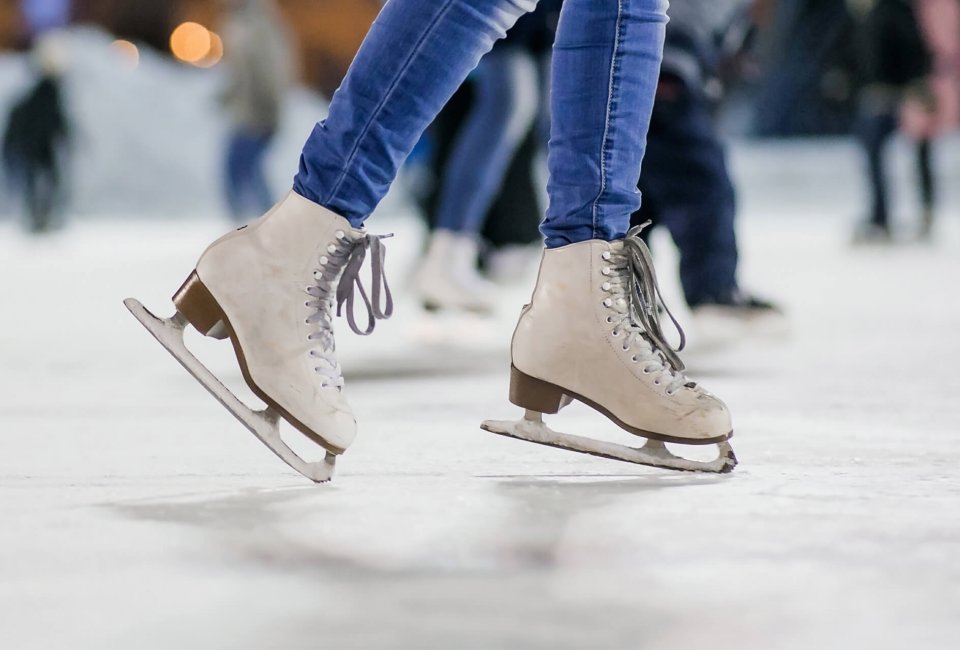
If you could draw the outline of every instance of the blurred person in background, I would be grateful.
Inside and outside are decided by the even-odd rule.
[[[871,201],[868,216],[855,230],[854,243],[887,242],[892,238],[886,158],[887,145],[899,128],[901,111],[909,111],[911,123],[915,123],[917,175],[922,210],[921,232],[929,233],[933,220],[935,194],[930,140],[937,134],[931,126],[937,111],[936,102],[928,82],[931,66],[930,54],[919,24],[917,12],[918,4],[912,0],[849,0],[851,12],[855,19],[855,46],[861,84],[856,132],[864,151]]]
[[[901,126],[905,133],[923,146],[960,124],[960,0],[914,0],[915,11],[929,58],[929,72],[924,84],[925,92],[907,94],[900,114]],[[929,161],[921,169],[921,185],[924,201],[924,205],[919,234],[921,239],[931,238],[935,214],[933,176]]]
[[[272,0],[226,0],[227,17],[224,27],[224,60],[227,68],[228,84],[222,99],[231,125],[225,160],[226,198],[232,217],[241,223],[264,212],[276,201],[270,189],[264,169],[265,157],[279,127],[285,97],[293,81],[291,36]]]
[[[544,154],[547,139],[538,127],[534,125],[516,153],[498,194],[490,208],[481,233],[485,245],[481,251],[480,266],[485,277],[500,286],[512,285],[524,280],[539,260],[542,238],[539,227],[544,211],[540,181],[541,176],[538,164]]]
[[[648,222],[668,229],[680,255],[680,277],[684,294],[700,334],[715,339],[739,336],[762,327],[782,328],[782,312],[775,304],[742,290],[736,277],[739,258],[735,228],[736,196],[726,159],[725,146],[718,133],[715,112],[724,90],[723,72],[732,70],[752,38],[751,0],[682,0],[671,4],[664,55],[648,137],[647,151],[639,182],[644,201],[631,220],[633,226]]]
[[[481,62],[478,72],[500,76],[499,92],[491,92],[472,77],[452,97],[429,129],[429,151],[427,163],[428,189],[418,197],[432,231],[444,221],[456,223],[460,218],[471,225],[468,277],[477,278],[475,249],[479,248],[483,276],[499,283],[515,282],[537,260],[542,239],[538,229],[543,210],[534,164],[546,147],[548,125],[544,124],[547,86],[546,71],[562,0],[540,0],[535,11],[524,16]],[[459,215],[455,198],[465,191],[472,194],[471,209]],[[469,283],[483,288],[484,310],[492,308],[492,289],[483,279]],[[502,124],[515,124],[519,138],[504,132]],[[436,252],[435,241],[448,235],[434,232],[431,237],[432,253]],[[433,284],[423,273],[428,268],[426,263],[420,277],[420,286]],[[500,147],[492,146],[500,139]]]
[[[846,4],[848,0],[757,0],[755,13],[763,24],[762,33],[758,35],[757,58],[761,63],[752,96],[752,133],[764,137],[787,137],[849,134],[855,108],[855,100],[851,91],[852,41],[853,26]]]
[[[49,31],[65,27],[69,22],[72,11],[73,0],[19,0],[20,13],[28,34],[32,38]]]
[[[11,109],[2,140],[3,165],[8,181],[15,193],[21,193],[28,229],[35,233],[47,232],[55,226],[57,209],[62,205],[66,157],[70,139],[70,129],[63,102],[61,83],[64,58],[51,36],[37,41],[34,51],[34,58],[38,79],[30,89]]]
[[[447,112],[441,119],[453,118],[456,125],[453,131],[446,130],[447,141],[439,143],[443,162],[437,174],[436,197],[429,220],[433,228],[424,258],[416,279],[416,287],[424,307],[430,311],[449,309],[488,313],[494,310],[495,294],[491,284],[477,270],[480,236],[488,214],[503,186],[504,178],[519,147],[530,132],[539,113],[542,93],[538,57],[544,22],[559,11],[559,0],[542,0],[535,11],[521,18],[508,34],[482,60],[471,76],[471,97],[461,120]],[[532,218],[534,224],[539,222],[539,210],[532,215],[513,214],[512,219]]]

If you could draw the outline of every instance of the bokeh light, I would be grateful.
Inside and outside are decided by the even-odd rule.
[[[208,53],[199,61],[194,64],[199,67],[208,68],[212,67],[219,63],[223,57],[224,51],[224,46],[221,37],[216,33],[212,31],[208,31],[210,39],[210,47]]]
[[[135,69],[139,66],[140,54],[138,47],[133,43],[127,40],[121,39],[117,39],[111,43],[111,47],[117,52],[131,70]]]
[[[183,22],[173,31],[170,38],[170,49],[174,56],[182,61],[196,65],[211,53],[213,39],[209,30],[200,24],[193,22]]]

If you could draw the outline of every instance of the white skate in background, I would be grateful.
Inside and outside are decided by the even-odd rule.
[[[495,285],[481,275],[477,268],[478,252],[478,243],[475,235],[454,232],[438,229],[431,234],[426,253],[416,276],[414,284],[422,305],[427,312],[465,312],[487,316],[493,315],[497,301],[497,291]]]
[[[710,352],[744,344],[785,341],[790,338],[790,323],[788,317],[782,312],[749,313],[719,305],[706,305],[690,311],[691,333],[688,348],[690,353]]]

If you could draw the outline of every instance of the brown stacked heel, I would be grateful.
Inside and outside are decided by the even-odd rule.
[[[525,374],[511,364],[511,377],[509,398],[512,403],[522,408],[546,414],[556,414],[564,404],[564,392],[559,386],[537,379]]]
[[[228,336],[224,326],[226,316],[214,297],[202,282],[195,270],[187,279],[174,295],[172,299],[176,308],[196,330],[204,335],[219,339],[224,339]]]

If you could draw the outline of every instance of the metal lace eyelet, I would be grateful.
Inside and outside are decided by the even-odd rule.
[[[332,254],[336,252],[336,247],[332,244],[328,246],[327,251]]]
[[[631,362],[634,363],[638,363],[639,360],[637,356],[635,355],[631,357]]]
[[[602,304],[606,307],[611,307],[613,303],[611,299],[608,298],[604,300]]]
[[[619,330],[615,329],[610,332],[613,334],[611,335],[615,337],[619,336]]]
[[[672,391],[668,389],[665,392],[666,395],[672,397],[675,393],[677,391]]]
[[[642,374],[647,375],[651,374],[650,373],[650,372],[646,367],[642,369]]]
[[[608,276],[610,275],[610,267],[604,267],[601,272],[603,275]]]
[[[322,256],[320,259],[320,264],[322,265],[326,265],[329,261],[329,260],[326,256]]]
[[[607,317],[606,318],[606,323],[609,324],[613,324],[614,320],[609,316]]]
[[[623,352],[627,352],[631,349],[630,348],[625,346],[621,348]]]
[[[661,382],[659,378],[657,379],[655,379],[653,383],[655,384],[653,385],[660,386],[661,384]]]
[[[337,230],[339,231],[336,231],[336,236],[338,239],[342,239],[345,237],[345,233],[341,230]]]
[[[603,260],[609,260],[611,256],[610,252],[608,251],[604,251],[601,256]]]
[[[611,289],[611,285],[609,282],[605,282],[601,285],[601,289],[605,291],[609,291]]]

